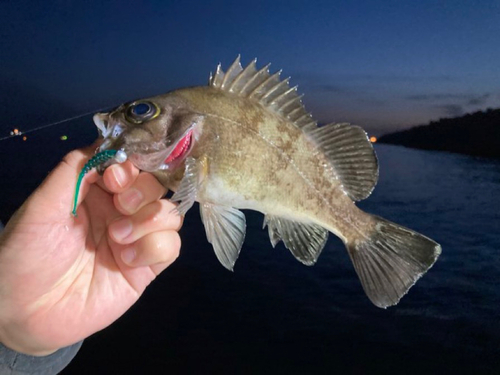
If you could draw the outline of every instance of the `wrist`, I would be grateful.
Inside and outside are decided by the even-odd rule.
[[[61,372],[70,362],[74,358],[81,346],[82,342],[79,342],[68,347],[62,348],[56,352],[50,355],[37,357],[30,355],[26,355],[13,350],[0,343],[0,374],[51,374],[56,374]]]
[[[16,334],[12,332],[4,327],[0,326],[0,343],[4,345],[8,349],[24,354],[34,356],[46,356],[56,352],[59,348],[50,349],[40,346],[35,343],[36,340],[32,340],[28,338],[22,338],[22,335]]]

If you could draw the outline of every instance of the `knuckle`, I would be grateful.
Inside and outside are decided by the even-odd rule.
[[[163,207],[167,212],[170,212],[178,206],[178,204],[171,201],[167,199],[162,199],[160,200]]]
[[[174,255],[176,260],[180,253],[181,244],[181,240],[180,236],[178,232],[174,232],[174,238],[173,236],[174,242],[174,243],[172,247]]]
[[[145,216],[143,221],[145,225],[152,225],[156,227],[159,226],[162,221],[162,214],[161,205],[157,202],[153,202],[148,205],[148,208]]]
[[[157,181],[155,177],[149,173],[145,172],[141,172],[139,176],[138,175],[138,180],[145,185],[149,186],[152,184],[157,183]]]
[[[167,200],[161,200],[162,209],[166,223],[165,222],[166,227],[176,229],[174,230],[179,230],[182,222],[182,217],[175,209],[177,205]]]
[[[180,237],[177,232],[167,232],[165,236],[161,236],[163,237],[161,249],[162,249],[160,258],[160,263],[168,263],[168,264],[172,263],[179,257],[180,251],[180,244],[181,242]]]
[[[62,163],[67,165],[73,168],[77,167],[80,162],[82,158],[82,151],[78,150],[73,150],[65,155],[62,160]]]

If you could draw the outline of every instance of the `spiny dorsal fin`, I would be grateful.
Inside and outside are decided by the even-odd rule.
[[[210,74],[209,86],[233,93],[240,96],[249,98],[257,101],[270,110],[286,118],[300,128],[307,126],[316,126],[316,123],[305,109],[301,101],[301,97],[297,93],[297,86],[289,87],[289,77],[283,80],[280,79],[281,70],[271,75],[269,72],[270,63],[260,70],[256,70],[256,58],[244,68],[242,68],[239,55],[225,73],[219,64],[214,75]]]
[[[242,68],[239,55],[226,72],[218,65],[215,74],[210,76],[209,85],[215,88],[233,93],[240,96],[255,100],[271,111],[285,118],[302,130],[309,139],[323,151],[330,161],[336,175],[341,181],[345,191],[351,199],[358,201],[364,199],[370,195],[378,179],[378,163],[372,145],[363,129],[359,127],[344,123],[327,125],[318,127],[310,114],[305,109],[297,92],[297,86],[291,88],[288,83],[290,78],[280,79],[280,71],[271,75],[269,71],[269,64],[260,70],[256,70],[256,60],[254,60],[244,68]]]

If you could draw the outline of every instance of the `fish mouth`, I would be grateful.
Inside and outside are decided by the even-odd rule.
[[[94,122],[98,129],[103,140],[96,152],[100,152],[117,147],[126,153],[129,160],[139,169],[148,172],[154,172],[160,170],[173,170],[180,166],[192,149],[194,142],[193,136],[195,136],[194,126],[189,127],[179,138],[174,135],[171,139],[178,139],[174,143],[166,147],[163,141],[157,141],[145,144],[141,142],[128,143],[126,139],[118,139],[125,128],[119,121],[112,121],[108,113],[99,114],[94,115]],[[99,173],[102,174],[106,168],[115,163],[115,160],[110,160],[97,167]]]
[[[107,138],[110,132],[110,127],[108,127],[109,119],[109,113],[96,113],[93,117],[94,124],[95,124],[98,129],[100,136],[105,139]]]

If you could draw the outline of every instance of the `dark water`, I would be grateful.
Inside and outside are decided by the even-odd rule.
[[[444,251],[437,263],[410,291],[397,306],[384,310],[374,307],[364,295],[343,245],[332,235],[317,265],[309,268],[296,261],[282,245],[272,250],[266,232],[261,230],[262,215],[247,211],[247,239],[233,274],[220,266],[206,240],[197,209],[190,210],[181,233],[183,244],[181,258],[151,285],[138,303],[112,326],[86,340],[79,354],[63,374],[142,374],[146,373],[197,374],[500,374],[500,162],[444,153],[413,150],[392,146],[377,146],[381,169],[380,181],[373,195],[360,205],[363,209],[414,229],[440,242]]]

